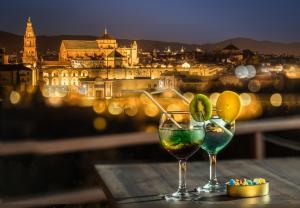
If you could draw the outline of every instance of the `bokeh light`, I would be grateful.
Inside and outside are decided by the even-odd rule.
[[[246,67],[248,71],[248,75],[247,78],[254,78],[256,75],[256,68],[252,65],[247,65]]]
[[[168,98],[169,98],[173,97],[174,93],[170,91],[165,91],[167,92],[163,92],[161,95],[161,97]]]
[[[96,117],[93,121],[93,125],[96,130],[101,131],[106,129],[107,123],[105,119],[106,118],[100,117]]]
[[[281,94],[277,93],[273,94],[270,98],[270,102],[272,106],[276,107],[280,107],[282,104],[282,98]]]
[[[179,105],[172,103],[174,104],[169,104],[167,107],[167,111],[181,111],[182,110]]]
[[[248,106],[251,102],[251,96],[247,93],[241,93],[240,96],[242,103],[243,106]]]
[[[104,113],[106,109],[106,105],[105,101],[101,100],[97,100],[95,101],[94,101],[93,105],[93,109],[95,113],[99,114]]]
[[[146,95],[142,94],[140,96],[140,102],[145,105],[151,104],[152,102]]]
[[[157,130],[157,126],[153,125],[150,125],[146,126],[146,127],[144,131],[148,133],[150,133],[157,132],[158,128]]]
[[[15,105],[16,104],[18,104],[19,103],[21,99],[21,94],[20,96],[19,92],[15,91],[12,91],[10,94],[10,102]]]
[[[136,116],[138,112],[138,108],[134,105],[129,104],[125,105],[124,109],[124,113],[129,116],[132,117]]]
[[[145,106],[144,111],[145,114],[150,117],[155,117],[159,114],[159,110],[158,107],[153,104],[148,104],[150,105]]]
[[[252,93],[247,93],[248,96],[242,95],[245,97],[251,96],[250,97],[251,102],[246,106],[243,103],[241,111],[239,115],[238,120],[248,120],[258,118],[263,114],[263,107],[262,103],[256,95]]]
[[[261,87],[261,85],[259,81],[260,80],[251,80],[248,84],[248,89],[252,92],[256,92],[260,91]]]
[[[190,92],[187,92],[182,95],[187,98],[190,102],[193,100],[194,96],[194,94]]]
[[[215,92],[211,94],[210,97],[209,96],[211,102],[213,106],[216,106],[216,103],[220,94],[220,93]]]
[[[110,114],[115,115],[120,115],[123,111],[122,107],[119,103],[115,102],[111,102],[108,106],[108,110]]]
[[[59,107],[63,105],[63,99],[59,97],[50,97],[48,98],[46,103],[50,106],[55,107]]]
[[[236,77],[241,78],[239,79],[247,78],[249,76],[249,72],[247,68],[248,67],[243,66],[245,65],[241,65],[237,67],[236,66],[235,73]]]

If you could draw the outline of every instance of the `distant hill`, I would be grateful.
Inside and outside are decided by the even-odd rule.
[[[148,40],[137,40],[138,46],[145,51],[151,51],[156,48],[156,49],[163,50],[169,46],[172,50],[179,50],[182,46],[188,51],[194,50],[195,48],[200,47],[209,50],[215,50],[224,48],[228,44],[232,43],[241,49],[249,49],[256,52],[264,54],[283,54],[296,55],[300,56],[300,43],[283,43],[267,41],[259,41],[247,38],[235,38],[216,43],[200,45],[194,44],[188,44],[175,42],[171,42]],[[39,54],[44,54],[48,50],[55,51],[59,51],[60,44],[63,39],[68,39],[72,40],[77,39],[95,40],[97,36],[89,36],[67,35],[61,35],[57,36],[37,36],[37,45]],[[5,48],[9,53],[16,52],[21,52],[23,45],[23,37],[21,36],[10,33],[0,31],[0,48]],[[120,46],[124,45],[129,46],[132,42],[132,40],[124,39],[117,39]]]
[[[225,47],[227,45],[231,43],[241,49],[249,49],[256,52],[263,54],[275,54],[279,55],[282,54],[295,55],[299,56],[300,54],[300,42],[296,43],[284,43],[268,41],[258,41],[253,39],[247,38],[233,38],[235,39],[231,39],[216,43],[202,45],[202,47],[208,50],[221,49]]]

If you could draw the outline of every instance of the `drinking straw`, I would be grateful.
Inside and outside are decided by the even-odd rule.
[[[216,121],[212,119],[209,120],[209,121],[214,124],[223,129],[224,131],[224,132],[228,134],[228,136],[232,137],[233,136],[232,132],[227,129],[227,128],[220,124]]]
[[[188,104],[190,104],[190,101],[188,99],[175,89],[171,88],[166,89],[155,91],[150,93],[153,94],[157,94],[162,93],[166,91],[171,91],[175,93],[175,94],[181,98]]]
[[[166,110],[156,101],[150,93],[144,90],[122,90],[122,92],[127,93],[142,93],[146,95],[162,112],[166,114],[166,115],[177,127],[181,129],[182,128],[180,124],[178,124]]]

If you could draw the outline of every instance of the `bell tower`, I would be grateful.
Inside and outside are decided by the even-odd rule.
[[[27,21],[26,31],[24,37],[24,44],[23,55],[22,59],[24,65],[25,64],[35,65],[37,61],[37,57],[36,42],[36,37],[33,29],[32,24],[30,17],[29,17]]]
[[[131,46],[131,63],[129,64],[134,65],[135,65],[139,63],[138,52],[138,46],[136,41],[135,40]]]

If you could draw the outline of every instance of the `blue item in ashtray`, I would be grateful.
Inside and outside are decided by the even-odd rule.
[[[229,185],[232,186],[236,185],[235,184],[235,180],[234,179],[230,179],[229,181]]]

